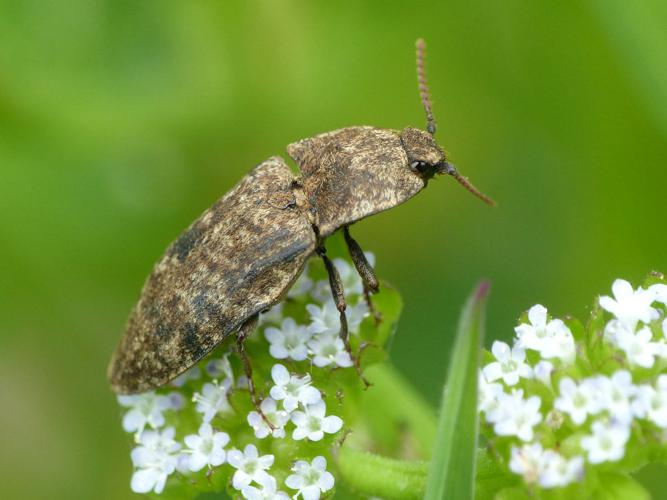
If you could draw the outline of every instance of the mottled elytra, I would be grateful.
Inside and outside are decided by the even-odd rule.
[[[196,220],[171,244],[146,281],[139,300],[130,316],[125,333],[110,362],[108,375],[113,390],[122,394],[143,392],[162,386],[193,365],[229,336],[236,334],[237,347],[249,379],[251,393],[257,405],[249,361],[243,349],[243,339],[254,330],[259,313],[280,302],[302,271],[308,258],[316,253],[323,259],[341,320],[341,336],[351,355],[348,337],[344,294],[338,273],[326,254],[325,239],[342,228],[353,261],[364,283],[367,298],[378,289],[378,282],[360,247],[349,233],[349,226],[364,218],[403,203],[421,191],[435,174],[449,174],[486,202],[493,203],[471,186],[447,160],[443,151],[434,140],[435,127],[424,71],[424,44],[420,39],[417,43],[417,69],[420,93],[427,117],[427,131],[409,127],[401,130],[356,126],[325,133],[290,144],[286,149],[301,171],[296,177],[281,157],[271,157],[257,166],[232,189]],[[352,356],[360,373],[358,359]]]

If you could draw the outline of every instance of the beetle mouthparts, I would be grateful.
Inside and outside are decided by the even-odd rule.
[[[455,167],[455,166],[450,163],[444,162],[442,169],[439,173],[443,174],[452,175],[464,188],[477,197],[492,207],[497,205],[495,201],[486,195],[481,192],[475,187],[470,183],[468,179],[460,174]]]

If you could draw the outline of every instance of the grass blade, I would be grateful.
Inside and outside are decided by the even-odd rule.
[[[447,498],[463,499],[472,499],[474,495],[475,466],[477,442],[477,388],[478,368],[484,328],[485,301],[489,287],[489,282],[482,282],[466,303],[460,319],[455,343],[451,356],[447,381],[439,416],[437,436],[428,477],[425,500],[439,500]]]

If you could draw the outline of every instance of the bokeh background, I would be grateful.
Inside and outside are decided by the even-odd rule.
[[[283,150],[289,142],[343,126],[367,124],[393,128],[425,125],[415,83],[413,41],[423,35],[429,43],[428,71],[439,128],[437,135],[463,173],[500,202],[496,210],[481,204],[448,178],[434,181],[424,193],[407,204],[356,225],[353,232],[364,247],[376,253],[379,274],[402,290],[406,310],[390,353],[397,367],[435,407],[440,395],[452,333],[461,303],[479,278],[492,279],[487,339],[510,338],[516,316],[535,302],[546,304],[554,314],[584,315],[595,296],[608,290],[613,278],[624,277],[638,283],[650,270],[667,270],[666,204],[667,164],[667,4],[663,2],[604,0],[549,2],[256,1],[0,0],[0,473],[3,498],[104,499],[130,498],[128,442],[120,428],[120,412],[104,378],[107,361],[147,273],[164,248],[181,230],[255,164]],[[642,474],[657,492],[660,470]]]

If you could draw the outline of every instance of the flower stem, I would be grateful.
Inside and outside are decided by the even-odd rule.
[[[408,461],[386,458],[356,449],[349,445],[344,445],[339,451],[337,459],[340,473],[346,484],[360,494],[395,499],[421,499],[424,495],[428,470],[428,464],[424,462]]]

